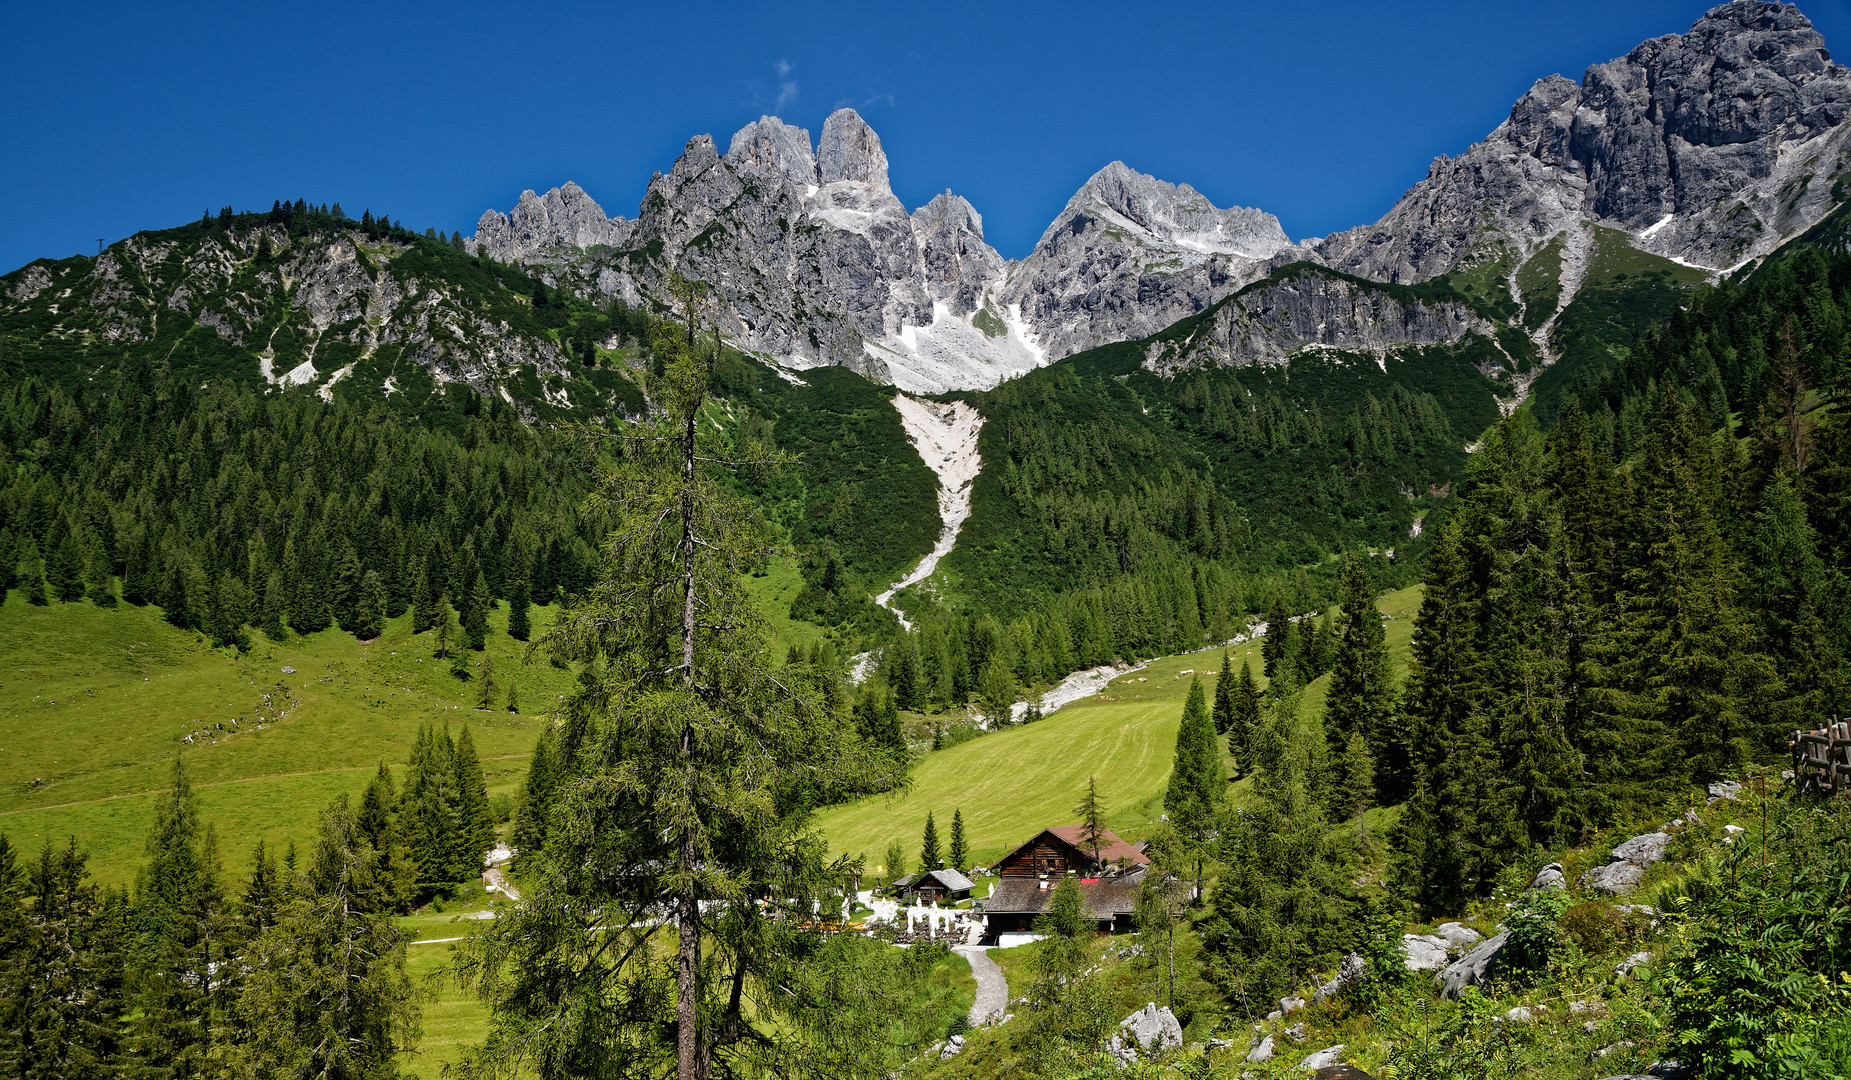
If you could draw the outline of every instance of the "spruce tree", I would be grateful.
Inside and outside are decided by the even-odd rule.
[[[87,858],[72,839],[60,850],[47,843],[37,858],[21,869],[12,848],[0,836],[0,1017],[0,1059],[13,1075],[39,1077],[112,1076],[124,1061],[123,1018],[126,1011],[126,900],[118,893],[101,893],[88,877]]]
[[[1199,896],[1207,857],[1207,846],[1219,829],[1226,802],[1226,779],[1223,772],[1220,750],[1199,678],[1193,678],[1179,728],[1172,772],[1165,799],[1166,812],[1178,835],[1190,844],[1196,871],[1196,889]]]
[[[468,726],[463,724],[456,741],[452,758],[458,795],[457,828],[453,852],[453,881],[472,879],[483,873],[484,857],[494,843],[494,817],[489,802],[485,778]]]
[[[557,795],[559,770],[563,763],[557,763],[554,757],[555,735],[551,726],[542,729],[517,797],[511,839],[514,847],[523,859],[536,855],[545,842]]]
[[[1255,737],[1257,768],[1253,805],[1231,816],[1224,872],[1217,883],[1204,933],[1205,969],[1238,1011],[1257,1016],[1270,1009],[1284,992],[1304,987],[1316,967],[1333,962],[1351,940],[1350,916],[1354,905],[1344,857],[1329,835],[1318,791],[1325,781],[1327,741],[1320,723],[1301,710],[1299,689],[1283,665],[1280,678],[1268,686],[1269,714]]]
[[[1345,747],[1340,772],[1342,783],[1337,807],[1340,819],[1358,819],[1374,802],[1376,796],[1373,759],[1367,739],[1361,732],[1353,732]]]
[[[1220,669],[1216,678],[1213,715],[1214,727],[1218,736],[1227,737],[1233,728],[1234,714],[1235,680],[1228,651],[1223,650]]]
[[[422,724],[412,749],[409,767],[400,799],[406,837],[418,864],[420,895],[428,895],[457,879],[450,876],[455,866],[456,837],[462,832],[461,799],[453,758],[454,746],[446,728],[434,728],[428,723]]]
[[[375,636],[360,633],[358,624],[365,570],[351,542],[342,538],[333,562],[332,601],[334,616],[342,628],[361,638]]]
[[[47,579],[57,599],[64,603],[74,602],[84,597],[83,554],[74,532],[61,521],[55,526],[49,546],[51,554],[48,560]]]
[[[966,866],[967,851],[964,825],[961,814],[961,808],[955,809],[950,831],[949,855],[951,868],[962,872]]]
[[[1263,675],[1269,682],[1276,677],[1278,665],[1288,657],[1291,647],[1292,625],[1282,598],[1275,597],[1266,617],[1266,629],[1262,644]]]
[[[224,908],[211,829],[200,822],[197,801],[182,758],[175,756],[170,789],[157,802],[155,820],[145,843],[148,860],[137,879],[134,907],[137,1022],[132,1037],[136,1052],[156,1075],[168,1077],[194,1076],[205,1068],[212,1026],[222,1006],[222,986],[211,974],[229,959],[228,947],[233,937]]]
[[[1210,829],[1223,800],[1225,780],[1221,775],[1220,756],[1211,720],[1207,711],[1205,694],[1198,677],[1192,679],[1176,741],[1174,759],[1165,798],[1165,808],[1172,821],[1189,832]]]
[[[460,650],[462,641],[462,629],[446,598],[441,596],[437,603],[434,626],[435,632],[435,658],[448,658]]]
[[[1236,771],[1243,776],[1251,772],[1255,763],[1254,742],[1262,715],[1260,692],[1252,674],[1249,661],[1244,662],[1231,696],[1232,717],[1227,738],[1229,754],[1233,757]]]
[[[45,606],[49,605],[50,589],[46,577],[43,558],[33,558],[30,563],[25,584],[27,602],[34,606]]]
[[[440,624],[441,591],[434,586],[427,568],[420,566],[417,576],[413,596],[413,633],[422,633]]]
[[[358,829],[344,796],[322,814],[319,837],[297,895],[286,906],[278,923],[255,941],[248,955],[249,973],[236,1005],[236,1025],[242,1035],[224,1048],[235,1076],[382,1078],[393,1073],[397,1056],[415,1046],[419,1032],[418,994],[404,967],[407,936],[390,915],[372,909],[366,898],[377,893],[374,852]]]
[[[367,570],[364,575],[358,590],[352,626],[355,637],[362,640],[370,640],[378,637],[385,630],[387,601],[386,591],[378,571]]]
[[[281,572],[273,571],[268,575],[262,601],[261,628],[262,632],[273,641],[281,641],[287,636],[283,621],[285,601]]]
[[[922,694],[924,678],[914,634],[902,630],[891,647],[892,653],[890,664],[892,675],[891,682],[897,707],[915,712],[923,707]]]
[[[389,767],[382,761],[355,811],[355,827],[371,851],[372,872],[359,891],[359,899],[370,911],[398,914],[409,912],[416,897],[419,874],[418,863],[404,830],[399,796]]]
[[[509,636],[515,640],[522,641],[529,640],[531,632],[529,586],[526,575],[516,575],[510,590],[508,629]]]
[[[476,695],[477,709],[484,711],[490,710],[494,707],[500,684],[495,677],[496,671],[492,655],[486,655],[481,663]]]
[[[921,854],[919,862],[921,873],[938,868],[940,863],[939,844],[934,818],[931,812],[928,813],[921,842]]]
[[[333,615],[321,529],[317,524],[298,548],[294,573],[297,591],[295,605],[290,612],[290,626],[300,634],[313,634],[332,626]]]
[[[1360,560],[1352,556],[1345,562],[1342,573],[1342,604],[1327,700],[1325,721],[1332,744],[1332,757],[1341,754],[1351,735],[1360,733],[1374,745],[1386,745],[1395,740],[1394,695],[1391,669],[1381,617],[1376,607],[1374,586]]]
[[[464,638],[468,648],[474,651],[484,650],[489,629],[489,611],[492,603],[480,570],[471,573],[460,616]]]

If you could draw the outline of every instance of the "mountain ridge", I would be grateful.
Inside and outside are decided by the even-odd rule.
[[[511,234],[489,210],[475,239],[499,258],[545,266],[541,274],[637,304],[658,292],[659,260],[679,256],[704,233],[640,223],[681,217],[749,237],[724,254],[702,252],[690,264],[707,279],[742,275],[752,281],[723,281],[715,315],[725,335],[747,350],[789,369],[835,362],[912,392],[981,389],[1097,345],[1149,336],[1294,262],[1314,261],[1369,280],[1406,284],[1475,269],[1508,293],[1543,363],[1558,359],[1554,317],[1575,301],[1591,227],[1618,228],[1640,251],[1717,276],[1760,258],[1822,219],[1843,200],[1834,179],[1851,171],[1851,71],[1833,63],[1821,37],[1794,5],[1738,0],[1706,11],[1685,33],[1661,35],[1585,72],[1580,83],[1556,73],[1537,81],[1493,132],[1458,156],[1442,155],[1379,221],[1294,245],[1271,213],[1239,207],[1219,209],[1186,184],[1172,184],[1111,161],[1081,185],[1026,257],[1006,261],[983,241],[977,209],[958,197],[969,225],[955,233],[960,258],[940,258],[933,281],[916,264],[947,238],[913,231],[919,259],[907,252],[878,137],[852,109],[832,114],[814,152],[807,131],[766,116],[735,133],[723,157],[708,136],[692,140],[665,180],[653,180],[636,223],[582,226],[575,187],[522,200],[516,208],[548,208],[547,226]],[[804,189],[780,204],[813,231],[859,234],[867,245],[819,239],[807,248],[755,232],[739,203],[706,201],[692,181],[716,168]],[[535,260],[520,237],[576,231],[613,236],[612,252],[558,244]],[[1516,273],[1559,239],[1555,265],[1532,267],[1527,297]],[[788,283],[754,272],[757,264],[783,265]],[[807,340],[794,329],[797,312],[813,317]],[[1371,330],[1359,322],[1336,335],[1363,340]],[[834,153],[843,161],[824,180],[824,160]]]

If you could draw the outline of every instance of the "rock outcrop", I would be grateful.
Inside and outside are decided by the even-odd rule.
[[[1182,1028],[1169,1007],[1158,1007],[1152,1001],[1143,1008],[1121,1021],[1120,1030],[1110,1037],[1108,1051],[1121,1060],[1131,1061],[1140,1053],[1153,1055],[1180,1049],[1183,1044]]]
[[[1438,979],[1444,997],[1456,998],[1466,986],[1481,986],[1491,977],[1503,955],[1509,940],[1508,931],[1486,940],[1443,971]]]
[[[1851,165],[1845,118],[1851,111],[1851,71],[1832,63],[1820,36],[1795,6],[1743,0],[1708,11],[1687,33],[1648,40],[1620,58],[1588,68],[1579,84],[1557,74],[1538,81],[1490,136],[1455,158],[1441,157],[1381,221],[1324,238],[1314,250],[1328,264],[1382,281],[1422,281],[1505,247],[1526,255],[1580,221],[1625,229],[1641,249],[1718,270],[1762,254],[1817,221],[1833,206],[1832,182]]]
[[[626,245],[633,223],[607,216],[600,205],[571,181],[538,197],[532,190],[522,192],[515,208],[507,215],[495,210],[486,210],[477,223],[473,244],[498,261],[513,264],[546,263],[578,250],[606,246],[620,249]]]
[[[1578,882],[1582,887],[1615,895],[1624,895],[1633,892],[1642,881],[1647,869],[1662,858],[1671,838],[1667,832],[1653,832],[1634,837],[1617,846],[1613,851],[1609,865],[1585,871]]]
[[[1185,333],[1163,337],[1147,346],[1145,367],[1166,374],[1190,367],[1282,363],[1308,346],[1369,355],[1382,362],[1390,351],[1407,346],[1455,345],[1474,333],[1494,342],[1499,329],[1461,299],[1430,300],[1302,263],[1244,290],[1219,305]]]

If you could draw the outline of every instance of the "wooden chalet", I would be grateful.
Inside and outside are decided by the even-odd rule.
[[[955,869],[940,868],[904,877],[893,885],[901,901],[923,903],[954,902],[969,898],[975,884],[966,876]]]
[[[1077,874],[1087,910],[1104,933],[1131,930],[1139,882],[1151,863],[1144,851],[1105,829],[1097,837],[1097,858],[1081,824],[1048,828],[998,861],[995,870],[1000,879],[985,904],[986,931],[990,935],[1031,931],[1034,919],[1046,911],[1055,884],[1068,873]]]

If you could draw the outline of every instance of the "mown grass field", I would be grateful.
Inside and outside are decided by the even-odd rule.
[[[1037,723],[1003,730],[926,756],[915,769],[910,786],[897,796],[872,798],[822,812],[817,824],[834,852],[866,856],[870,874],[884,874],[884,853],[890,841],[899,840],[914,862],[927,814],[934,813],[943,850],[953,812],[961,810],[974,865],[985,865],[1049,826],[1073,823],[1090,776],[1096,778],[1110,828],[1130,840],[1142,838],[1158,820],[1190,677],[1183,670],[1214,672],[1220,665],[1219,649],[1157,660],[1144,670],[1116,678],[1104,693],[1068,706]],[[1387,642],[1398,671],[1404,671],[1420,590],[1416,587],[1383,595],[1378,605],[1387,618]],[[1229,650],[1235,670],[1247,659],[1263,685],[1258,641]],[[1322,710],[1327,676],[1307,688],[1306,707]],[[1202,678],[1212,704],[1213,674]]]
[[[493,611],[488,652],[502,687],[492,712],[475,709],[479,677],[460,681],[432,654],[431,634],[412,637],[409,616],[393,620],[382,637],[364,644],[338,629],[276,643],[259,636],[241,658],[167,624],[153,607],[100,609],[86,602],[32,608],[17,591],[0,608],[0,802],[0,831],[27,851],[74,835],[89,852],[91,873],[102,883],[127,884],[142,860],[142,844],[176,752],[183,755],[229,877],[242,878],[254,843],[307,846],[319,811],[342,792],[357,797],[381,761],[402,766],[421,722],[470,726],[492,794],[514,791],[550,704],[570,686],[570,675],[540,659],[522,666],[523,645],[505,635],[506,607]],[[282,715],[256,731],[267,693]],[[506,686],[511,679],[519,690],[520,714],[506,712]],[[534,608],[536,631],[551,622],[551,608]]]

